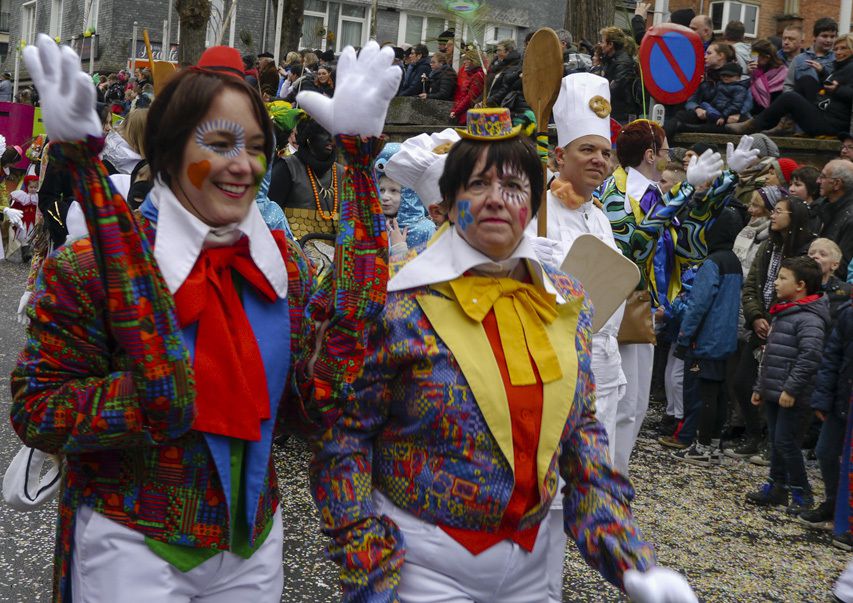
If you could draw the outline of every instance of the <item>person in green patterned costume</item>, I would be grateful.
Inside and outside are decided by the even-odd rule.
[[[621,166],[606,180],[595,194],[610,222],[617,245],[622,253],[637,264],[642,274],[638,289],[647,289],[651,295],[651,311],[667,305],[680,291],[682,268],[707,256],[705,230],[726,204],[738,180],[738,173],[756,162],[758,151],[752,149],[752,138],[743,136],[736,150],[730,142],[727,149],[728,170],[724,171],[720,154],[708,150],[701,156],[692,158],[687,171],[687,180],[668,191],[661,192],[657,184],[667,163],[669,147],[663,128],[649,120],[636,120],[623,129],[616,141],[616,152]],[[630,456],[648,406],[654,349],[652,344],[627,341],[620,337],[622,368],[628,381],[627,391],[617,407],[615,466],[627,475]]]

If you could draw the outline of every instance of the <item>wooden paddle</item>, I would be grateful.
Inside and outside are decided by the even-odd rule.
[[[153,82],[154,91],[155,95],[163,88],[168,81],[176,72],[175,65],[167,61],[153,60],[153,54],[147,29],[143,29],[143,36],[144,40]],[[168,54],[168,49],[163,48],[164,55]]]
[[[537,126],[537,146],[543,165],[543,179],[545,184],[538,214],[538,235],[544,237],[547,233],[547,165],[549,145],[548,140],[548,126],[553,106],[558,96],[563,76],[563,61],[562,48],[554,30],[546,27],[537,30],[531,39],[525,52],[522,71],[523,92],[526,101],[534,113]]]

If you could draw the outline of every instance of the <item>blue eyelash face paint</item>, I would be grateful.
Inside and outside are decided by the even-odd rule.
[[[236,158],[245,147],[245,132],[242,126],[234,122],[221,119],[214,119],[199,124],[195,131],[195,141],[201,148],[226,158]]]
[[[473,223],[473,217],[470,211],[471,201],[464,200],[457,202],[458,212],[458,223],[460,228],[464,231]]]

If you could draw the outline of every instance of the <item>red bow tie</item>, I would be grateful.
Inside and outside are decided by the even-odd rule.
[[[247,238],[243,238],[233,246],[203,249],[189,276],[175,295],[179,320],[182,328],[197,322],[194,362],[197,415],[192,427],[200,431],[253,441],[260,440],[260,422],[270,418],[270,403],[264,366],[254,334],[233,281],[233,271],[237,272],[246,282],[270,301],[274,301],[277,296],[268,281],[251,259]]]

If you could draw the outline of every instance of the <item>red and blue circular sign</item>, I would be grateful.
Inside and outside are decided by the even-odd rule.
[[[671,23],[654,26],[647,31],[640,46],[639,55],[644,85],[653,98],[664,104],[678,104],[686,101],[698,87],[704,74],[704,49],[700,37],[689,28]]]

